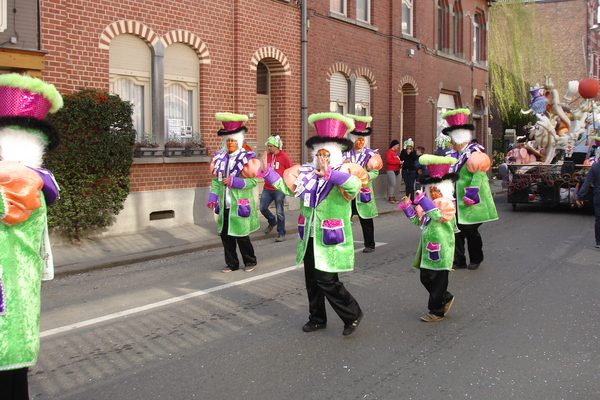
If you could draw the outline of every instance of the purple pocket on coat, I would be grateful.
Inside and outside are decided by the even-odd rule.
[[[345,238],[343,229],[344,227],[344,223],[342,219],[333,219],[331,220],[324,220],[321,225],[323,238],[323,245],[334,245],[341,244],[345,242]]]
[[[429,259],[432,261],[439,261],[440,259],[440,254],[441,244],[437,243],[433,243],[429,242],[426,247],[427,250],[429,254]]]
[[[29,168],[38,173],[41,178],[43,182],[43,186],[42,191],[44,195],[46,201],[46,205],[50,205],[54,203],[59,197],[59,189],[58,185],[55,180],[53,174],[49,170],[42,168],[37,169]]]
[[[250,204],[249,199],[239,199],[238,202],[238,207],[237,216],[242,218],[246,218],[250,216]]]
[[[362,203],[367,203],[371,201],[372,197],[371,193],[371,188],[367,187],[360,189],[359,202]]]
[[[305,223],[306,219],[305,218],[301,213],[298,218],[298,235],[300,239],[300,240],[304,240],[305,228]]]

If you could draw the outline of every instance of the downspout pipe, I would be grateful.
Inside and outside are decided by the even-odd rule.
[[[307,0],[303,0],[301,3],[301,163],[305,163],[308,162],[308,152],[305,144],[308,138],[307,125],[308,111],[307,88]]]

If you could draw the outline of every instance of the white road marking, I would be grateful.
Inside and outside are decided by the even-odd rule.
[[[296,265],[260,275],[255,276],[235,282],[225,284],[204,290],[194,292],[184,295],[149,304],[91,319],[68,325],[44,331],[39,334],[41,338],[47,337],[84,327],[122,317],[127,316],[146,311],[204,295],[214,292],[238,286],[255,281],[271,277],[297,269]]]
[[[211,293],[267,278],[288,272],[297,268],[296,266],[283,268],[283,269],[260,275],[255,276],[238,281],[217,286],[204,290],[194,292],[184,295],[149,304],[91,319],[60,327],[44,331],[39,334],[41,338],[47,337],[77,329],[118,318],[135,314],[157,308],[172,304]],[[376,242],[376,247],[382,246],[388,243]],[[362,252],[362,248],[355,249],[355,253]],[[364,243],[361,241],[355,241],[355,243]]]

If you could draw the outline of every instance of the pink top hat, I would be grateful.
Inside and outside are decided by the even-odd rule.
[[[13,116],[32,117],[40,120],[45,118],[52,106],[51,102],[41,94],[32,92],[26,89],[7,86],[2,86],[0,89],[0,99],[3,99],[0,103],[0,117],[9,116]]]

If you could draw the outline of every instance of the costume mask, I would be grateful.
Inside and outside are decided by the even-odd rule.
[[[229,138],[226,142],[227,149],[230,154],[238,150],[238,142],[236,139]]]
[[[357,150],[361,150],[365,145],[365,139],[362,137],[358,137],[354,142],[354,149]]]

